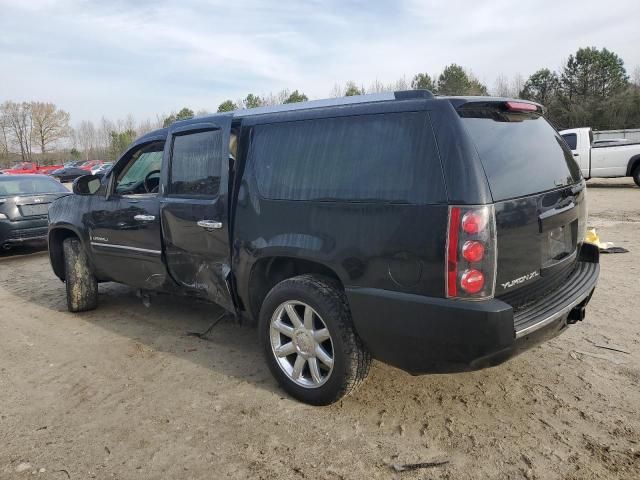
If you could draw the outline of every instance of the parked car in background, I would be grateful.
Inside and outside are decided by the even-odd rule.
[[[3,171],[4,174],[20,175],[25,174],[48,174],[62,167],[62,165],[44,166],[39,166],[33,162],[23,162],[15,165],[10,168]]]
[[[572,151],[574,157],[579,166],[584,177],[588,179],[593,178],[632,177],[636,184],[640,187],[640,143],[635,143],[628,141],[621,142],[616,140],[612,142],[593,141],[593,133],[591,127],[562,130],[560,134]]]
[[[91,172],[92,169],[97,167],[99,166],[104,162],[101,160],[90,160],[81,164],[80,167],[81,168],[89,172]]]
[[[568,329],[568,325],[582,320],[599,276],[598,248],[583,242],[587,226],[585,183],[567,145],[542,115],[542,106],[527,101],[487,97],[436,97],[422,89],[257,108],[181,121],[136,139],[104,178],[88,175],[75,181],[74,195],[57,200],[50,208],[49,252],[53,271],[66,285],[68,310],[79,311],[97,308],[98,282],[117,281],[137,288],[194,296],[218,304],[230,314],[257,323],[267,365],[282,387],[294,397],[312,404],[331,404],[350,392],[367,376],[372,357],[415,374],[455,372],[490,367]]]
[[[98,161],[84,161],[77,164],[66,167],[61,168],[52,172],[51,171],[51,176],[57,179],[62,183],[70,182],[83,175],[91,174],[91,169],[96,167],[102,163],[95,163]]]
[[[48,209],[51,202],[70,193],[67,189],[49,176],[28,174],[30,175],[3,175],[0,179],[0,247],[5,249],[17,244],[29,242],[46,240]]]
[[[99,175],[99,176],[103,175],[112,167],[113,163],[114,162],[106,162],[94,167],[91,171],[91,173],[95,175]]]
[[[81,165],[87,161],[84,160],[73,160],[66,162],[63,164],[63,168],[79,167]]]

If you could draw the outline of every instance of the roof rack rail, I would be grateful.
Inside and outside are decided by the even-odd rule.
[[[233,117],[240,118],[265,114],[286,112],[336,106],[352,105],[356,104],[398,100],[421,99],[429,99],[434,98],[433,94],[427,90],[410,90],[406,91],[386,92],[325,99],[294,103],[238,110],[233,111]]]

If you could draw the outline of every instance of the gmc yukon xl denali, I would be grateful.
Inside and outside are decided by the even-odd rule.
[[[68,309],[75,312],[97,307],[99,282],[116,281],[144,290],[191,295],[217,304],[235,316],[256,322],[267,364],[282,387],[294,397],[312,404],[329,404],[349,393],[366,377],[372,357],[414,374],[456,372],[493,366],[581,321],[599,275],[598,250],[583,242],[586,225],[585,183],[567,145],[542,115],[540,105],[518,100],[482,97],[434,97],[429,91],[410,91],[252,109],[185,120],[137,139],[103,179],[89,174],[74,182],[74,195],[57,200],[50,208],[49,247],[53,272],[66,283]]]

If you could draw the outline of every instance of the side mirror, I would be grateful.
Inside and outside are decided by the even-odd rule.
[[[92,195],[97,192],[101,185],[101,177],[94,175],[84,175],[77,178],[73,181],[72,190],[74,194],[81,195]]]

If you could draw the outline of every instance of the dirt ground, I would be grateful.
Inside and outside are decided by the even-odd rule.
[[[131,289],[115,284],[100,285],[100,308],[86,314],[70,314],[65,310],[64,285],[52,275],[45,252],[20,251],[0,257],[0,478],[84,479],[88,478],[147,479],[287,478],[298,479],[433,479],[510,478],[545,479],[640,479],[640,315],[639,311],[640,255],[640,189],[627,180],[589,182],[590,225],[597,227],[602,239],[629,249],[630,253],[601,256],[602,274],[586,320],[550,342],[493,369],[465,374],[414,377],[376,362],[368,380],[352,397],[326,408],[309,407],[287,397],[278,387],[264,364],[254,329],[229,322],[216,326],[208,342],[186,334],[206,329],[218,308],[168,296],[153,297],[147,308]],[[398,473],[390,465],[445,460],[446,465]],[[630,353],[605,349],[598,345],[608,345]]]

